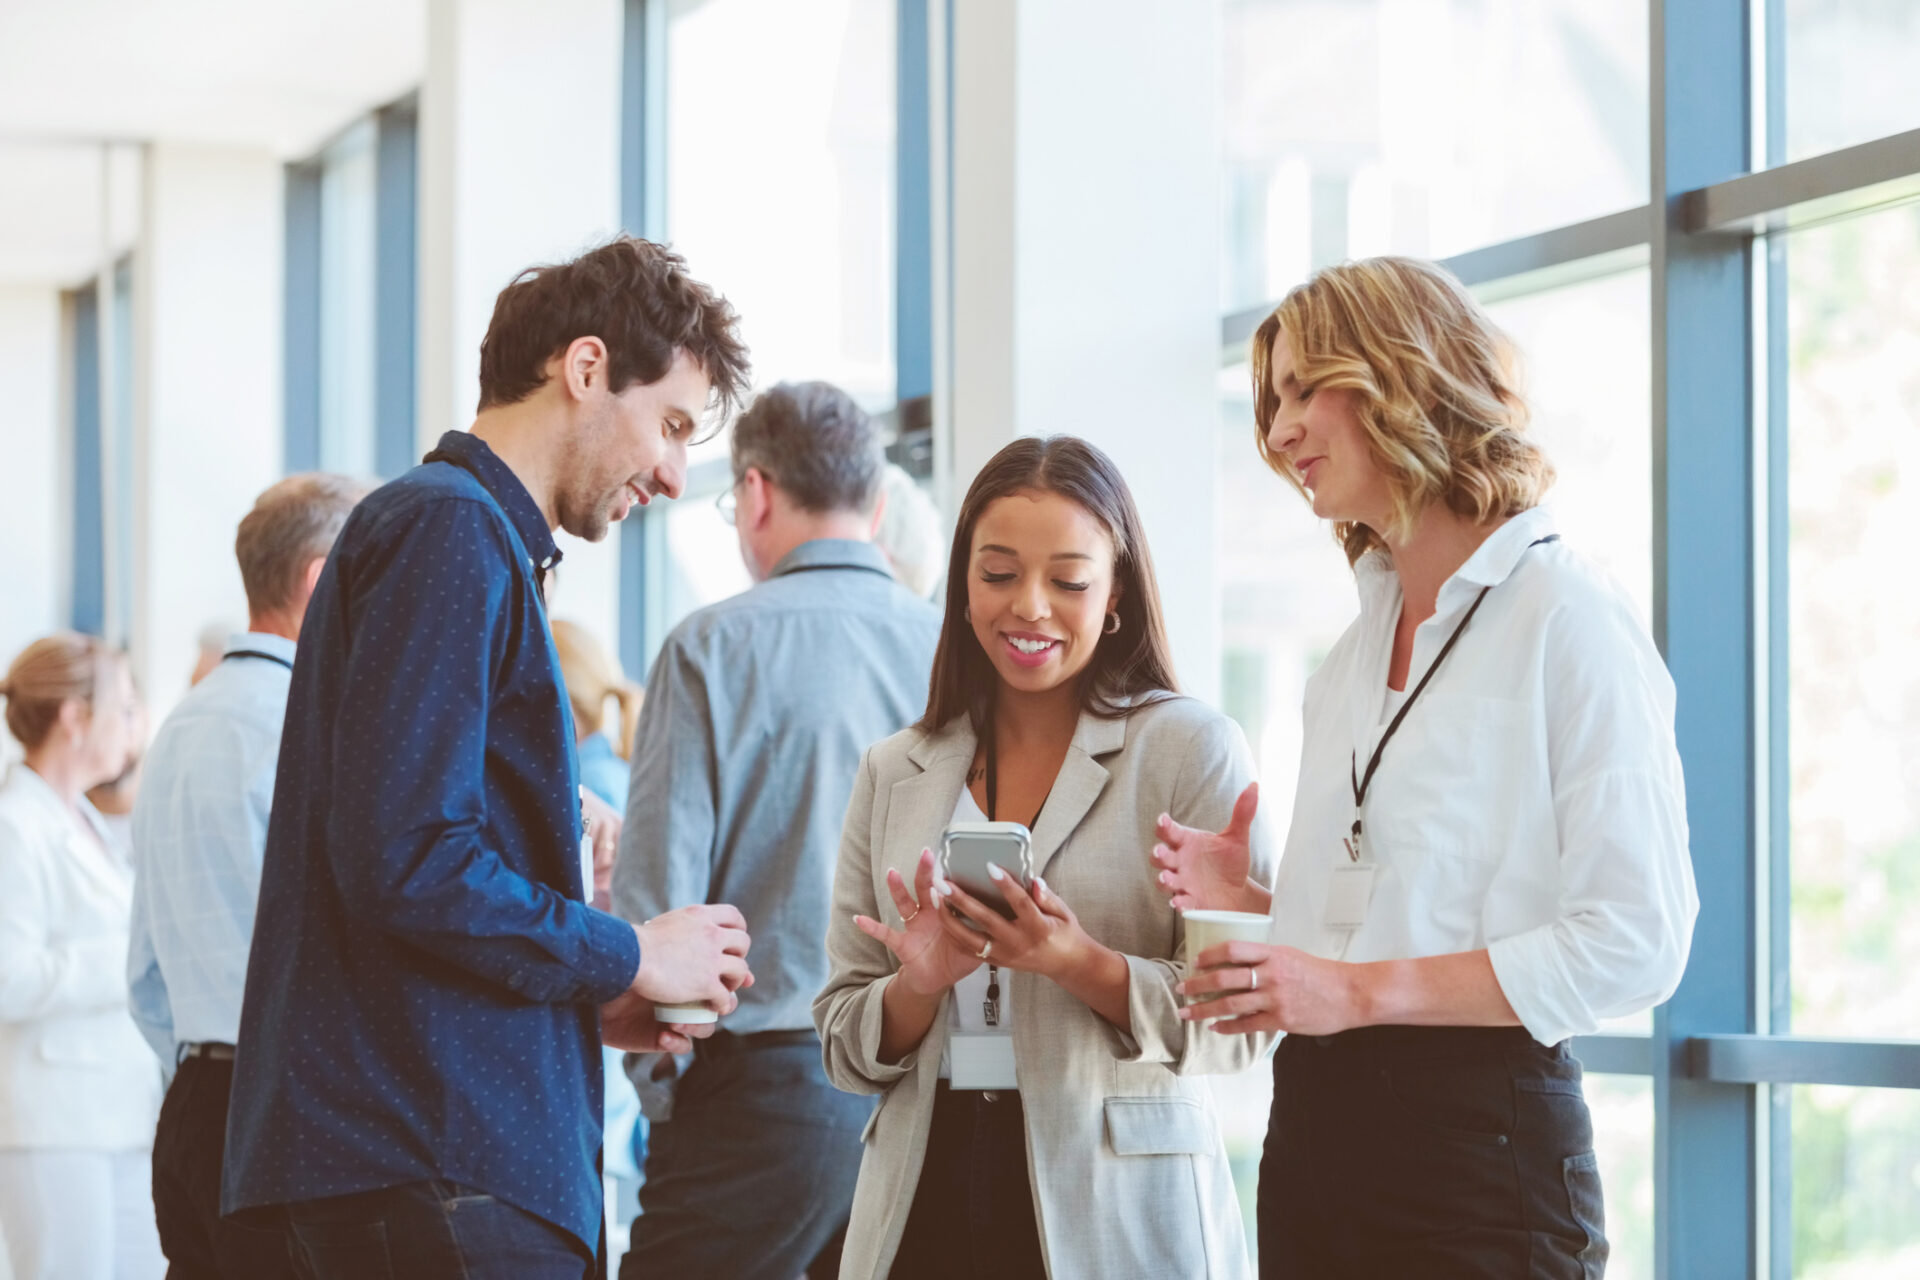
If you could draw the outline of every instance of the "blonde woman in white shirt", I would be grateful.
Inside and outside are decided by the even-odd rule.
[[[1568,1038],[1666,999],[1682,977],[1697,909],[1673,722],[1674,688],[1642,620],[1617,584],[1561,540],[1540,501],[1554,471],[1530,439],[1506,341],[1458,282],[1430,263],[1386,257],[1330,267],[1288,295],[1252,344],[1259,453],[1331,523],[1357,575],[1362,612],[1309,682],[1294,819],[1272,893],[1250,874],[1240,827],[1213,834],[1163,821],[1155,856],[1174,904],[1273,911],[1272,944],[1230,943],[1199,956],[1189,994],[1229,993],[1194,1010],[1221,1032],[1289,1032],[1276,1053],[1274,1104],[1259,1188],[1260,1260],[1263,1277],[1487,1276],[1599,1277],[1608,1256],[1590,1122]]]
[[[132,878],[125,862],[110,851],[108,831],[83,793],[123,771],[132,745],[134,693],[125,657],[96,638],[69,633],[38,640],[15,659],[1,684],[7,727],[27,753],[0,788],[0,1226],[17,1280],[149,1280],[163,1271],[151,1199],[148,1162],[161,1093],[159,1065],[129,1016],[127,971]]]

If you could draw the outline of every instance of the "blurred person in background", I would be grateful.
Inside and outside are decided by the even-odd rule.
[[[1270,943],[1229,942],[1199,955],[1184,1016],[1210,1019],[1216,1035],[1287,1032],[1275,1055],[1272,1112],[1257,1186],[1261,1274],[1291,1280],[1453,1275],[1598,1277],[1609,1258],[1592,1125],[1570,1039],[1666,1000],[1682,979],[1696,912],[1672,678],[1626,591],[1559,536],[1542,500],[1555,471],[1529,435],[1511,345],[1461,283],[1434,264],[1390,256],[1330,266],[1291,292],[1257,330],[1251,350],[1258,455],[1330,525],[1358,579],[1361,613],[1308,681],[1297,800],[1276,884],[1248,869],[1245,839],[1162,821],[1161,878],[1175,905],[1274,913]]]
[[[631,752],[644,695],[641,688],[628,679],[604,646],[584,626],[558,619],[552,625],[553,640],[574,721],[580,785],[618,815],[626,812]],[[638,1189],[643,1176],[648,1127],[636,1094],[623,1072],[621,1051],[602,1048],[606,1073],[603,1177],[606,1181],[610,1262],[625,1252],[632,1220],[639,1210]],[[606,881],[596,882],[596,905],[606,905]],[[615,704],[610,724],[607,703]]]
[[[873,539],[887,559],[897,579],[913,593],[931,601],[946,567],[947,549],[941,515],[930,497],[904,468],[889,462],[884,472],[882,513]]]
[[[0,1221],[16,1280],[157,1280],[165,1268],[155,1231],[148,1166],[162,1075],[129,1016],[126,964],[133,875],[84,792],[124,772],[135,726],[136,701],[128,663],[121,653],[94,637],[64,632],[28,645],[0,681],[7,729],[26,751],[0,788]]]
[[[134,693],[135,708],[129,732],[127,764],[118,776],[87,791],[87,798],[101,817],[113,839],[113,853],[131,866],[133,862],[132,816],[140,789],[150,725],[146,704],[136,685]]]
[[[736,902],[752,921],[766,961],[723,1028],[687,1059],[635,1057],[633,1075],[653,1122],[640,1216],[622,1276],[707,1276],[762,1280],[835,1274],[871,1102],[836,1091],[824,1075],[809,1005],[829,973],[824,947],[839,831],[863,750],[907,724],[924,702],[939,622],[933,608],[898,584],[872,540],[884,461],[876,426],[849,395],[825,382],[777,385],[761,394],[735,424],[730,442],[734,484],[722,501],[755,587],[690,615],[667,638],[654,664],[642,717],[613,899],[618,913],[636,922],[690,902]]]
[[[308,600],[338,533],[367,486],[339,476],[311,473],[287,478],[264,491],[239,525],[234,547],[249,605],[248,629],[225,639],[222,660],[169,714],[154,741],[148,778],[133,817],[139,857],[128,964],[134,1021],[168,1070],[176,1069],[161,1110],[153,1147],[153,1197],[161,1243],[171,1263],[170,1280],[266,1280],[294,1276],[283,1233],[249,1227],[219,1216],[221,1172],[244,981],[292,668]]]
[[[734,310],[664,247],[624,235],[566,262],[526,269],[500,292],[479,353],[479,402],[470,431],[447,431],[420,465],[365,498],[350,516],[313,590],[293,671],[239,1031],[221,1207],[285,1229],[308,1280],[580,1280],[596,1268],[604,1233],[602,1048],[686,1050],[707,1028],[660,1023],[655,1006],[705,1001],[731,1010],[734,990],[751,982],[743,917],[730,905],[695,905],[633,925],[592,907],[572,724],[549,632],[544,579],[560,558],[556,529],[595,542],[635,509],[682,492],[688,448],[710,412],[732,406],[749,376]]]

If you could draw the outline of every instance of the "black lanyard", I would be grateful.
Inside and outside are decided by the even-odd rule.
[[[239,658],[247,658],[263,660],[277,664],[291,672],[293,668],[293,663],[280,656],[262,651],[247,649],[230,651],[223,655],[222,662]]]
[[[1449,654],[1491,590],[1493,585],[1483,587],[1432,663],[1394,717],[1373,752],[1364,775],[1359,775],[1357,767],[1357,751],[1353,753],[1350,762],[1350,776],[1356,812],[1351,831],[1353,837],[1348,846],[1350,859],[1359,861],[1362,827],[1360,812],[1385,748]],[[1559,535],[1553,534],[1530,543],[1527,549],[1558,540]]]
[[[987,816],[989,821],[997,821],[997,727],[993,717],[989,714],[985,728],[984,763],[986,772],[985,785],[987,796]],[[989,961],[989,983],[983,1006],[984,1021],[990,1028],[999,1026],[999,1001],[1001,992],[998,980],[998,967]],[[1029,826],[1029,831],[1036,826],[1046,802],[1045,798]]]

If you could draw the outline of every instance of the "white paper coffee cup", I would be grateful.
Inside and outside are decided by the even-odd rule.
[[[1184,928],[1184,957],[1190,977],[1199,971],[1195,964],[1196,958],[1212,947],[1231,941],[1243,941],[1263,944],[1268,941],[1272,924],[1271,916],[1252,913],[1218,910],[1195,909],[1181,912]]]
[[[661,1024],[681,1024],[686,1025],[709,1024],[717,1022],[719,1014],[709,1006],[698,1004],[692,1005],[655,1005],[655,1020]]]

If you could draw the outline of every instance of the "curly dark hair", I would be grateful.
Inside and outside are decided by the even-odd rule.
[[[598,336],[608,348],[610,388],[616,395],[635,383],[650,384],[666,376],[678,351],[685,351],[709,376],[716,406],[729,414],[743,401],[749,382],[749,355],[737,332],[738,316],[726,299],[688,273],[684,259],[668,247],[624,234],[565,263],[531,267],[521,272],[499,295],[480,352],[480,410],[521,402],[546,382],[546,364],[582,336]]]

